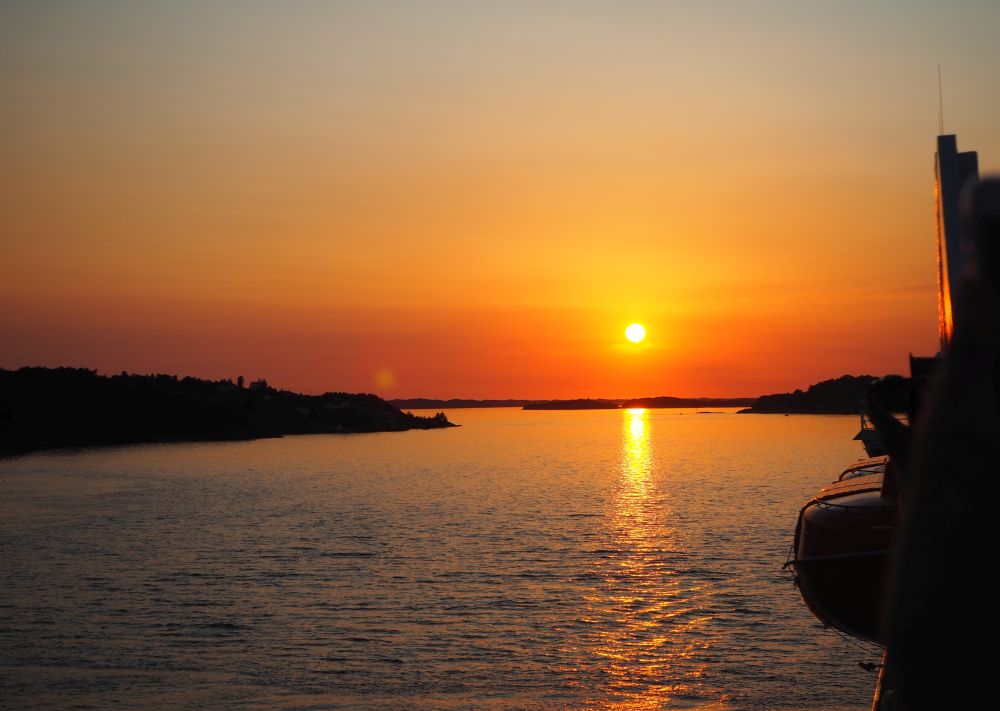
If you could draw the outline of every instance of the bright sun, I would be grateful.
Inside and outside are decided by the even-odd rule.
[[[646,332],[645,328],[641,324],[633,323],[627,327],[625,333],[628,340],[634,343],[639,343],[645,338]]]

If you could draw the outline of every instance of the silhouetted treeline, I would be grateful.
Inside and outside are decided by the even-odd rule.
[[[523,409],[528,410],[570,410],[593,409],[616,409],[620,407],[619,403],[615,401],[600,399],[574,399],[570,400],[561,400],[541,401],[524,404]]]
[[[626,408],[688,408],[693,407],[697,408],[710,407],[744,407],[752,405],[756,400],[755,398],[686,398],[662,396],[658,397],[641,398],[624,401],[622,406]]]
[[[686,398],[665,396],[621,400],[597,399],[589,399],[534,401],[525,404],[523,409],[530,410],[552,410],[642,408],[740,407],[750,405],[755,402],[755,398]]]
[[[845,375],[835,379],[826,380],[810,386],[806,391],[796,390],[791,393],[774,394],[762,396],[756,400],[752,406],[740,413],[814,414],[859,414],[861,410],[861,401],[865,397],[869,384],[875,380],[876,376],[866,375],[855,376]],[[906,410],[906,403],[902,402],[885,404],[899,413]]]
[[[72,368],[24,368],[14,371],[0,369],[0,453],[11,454],[51,448],[167,441],[248,439],[291,434],[392,431],[453,426],[442,413],[430,418],[405,413],[375,395],[338,393],[310,396],[272,388],[262,379],[243,388],[242,379],[214,381],[168,375],[133,375],[101,376],[92,370]]]
[[[395,399],[388,401],[396,407],[410,409],[430,409],[489,408],[520,407],[536,401],[511,399],[497,400],[453,399],[446,400],[425,398],[412,398],[408,399]]]

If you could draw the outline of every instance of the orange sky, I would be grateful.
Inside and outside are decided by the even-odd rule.
[[[989,172],[1000,164],[1000,95],[996,90],[1000,9],[995,3],[722,3],[677,9],[658,2],[579,2],[168,3],[161,6],[9,3],[0,6],[0,226],[0,367],[75,365],[101,370],[260,378],[290,389],[372,391],[390,397],[518,397],[751,395],[786,390],[840,374],[903,372],[908,354],[936,350],[933,153],[937,124],[937,62],[944,68],[946,126]],[[627,345],[623,328],[637,320],[650,332],[641,346]]]

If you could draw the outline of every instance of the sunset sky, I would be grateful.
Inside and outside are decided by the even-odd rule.
[[[574,2],[373,1],[354,2],[3,2],[0,18],[0,368],[43,365],[256,379],[303,392],[367,391],[390,397],[747,396],[787,390],[840,374],[905,372],[907,354],[936,351],[933,153],[938,126],[937,64],[943,67],[945,132],[958,134],[959,149],[979,151],[982,172],[1000,170],[1000,2]],[[632,321],[646,325],[647,340],[631,345],[623,332]]]

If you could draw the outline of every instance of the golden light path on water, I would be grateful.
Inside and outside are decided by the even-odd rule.
[[[594,655],[601,660],[603,696],[598,703],[603,708],[632,709],[662,709],[676,703],[687,705],[694,696],[705,669],[707,638],[699,633],[710,619],[698,603],[703,586],[680,578],[675,560],[685,555],[678,545],[669,503],[669,492],[658,491],[655,481],[655,462],[651,422],[646,409],[623,410],[620,470],[612,508],[608,517],[609,551],[601,558],[600,583],[588,600],[597,637]]]

